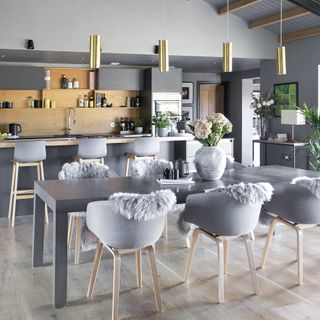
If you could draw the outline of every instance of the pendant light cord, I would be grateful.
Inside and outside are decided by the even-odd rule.
[[[163,8],[162,7],[163,11],[162,13],[163,17],[162,16],[163,23],[163,39],[167,39],[165,38],[166,36],[166,0],[163,0],[162,6]]]
[[[283,41],[283,2],[284,1],[280,0],[280,47],[282,47]]]
[[[229,23],[229,12],[230,14],[229,0],[227,0],[227,42],[229,42],[230,38],[230,34],[229,25],[230,21]]]

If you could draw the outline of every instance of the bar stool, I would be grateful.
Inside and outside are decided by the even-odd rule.
[[[159,153],[160,149],[160,145],[159,140],[158,138],[150,137],[144,137],[140,138],[136,138],[134,142],[133,149],[133,153],[130,153],[126,154],[126,163],[125,176],[128,176],[129,172],[130,159],[131,160],[146,159],[156,160],[156,155]]]
[[[13,166],[12,179],[10,193],[10,199],[9,206],[8,219],[12,219],[11,222],[11,226],[15,226],[16,204],[17,200],[28,199],[34,199],[34,190],[32,189],[18,190],[18,182],[19,168],[26,167],[37,167],[37,180],[44,180],[44,175],[43,162],[46,158],[45,141],[33,141],[29,142],[17,142],[14,149]],[[47,206],[45,208],[45,222],[48,223],[49,221],[48,217]]]
[[[107,153],[107,139],[105,138],[87,138],[85,139],[80,139],[79,142],[77,158],[76,156],[75,160],[79,162],[98,162],[102,164],[104,164],[104,157],[106,157]]]

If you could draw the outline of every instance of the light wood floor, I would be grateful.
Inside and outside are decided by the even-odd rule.
[[[281,227],[281,233],[273,239],[266,270],[258,270],[258,278],[261,288],[261,296],[254,296],[245,251],[245,247],[241,240],[231,241],[230,248],[229,275],[225,287],[226,304],[222,305],[217,304],[217,257],[215,243],[202,238],[199,242],[191,272],[190,284],[183,284],[181,279],[188,250],[185,245],[184,239],[176,230],[174,217],[170,217],[169,240],[161,239],[157,245],[157,263],[164,307],[164,313],[156,314],[148,258],[143,254],[143,289],[136,289],[134,256],[128,255],[122,259],[120,306],[120,319],[184,319],[230,319],[234,320],[243,319],[247,320],[266,319],[320,319],[320,229],[306,230],[304,239],[305,283],[302,287],[296,286],[295,235],[293,231]],[[111,319],[112,257],[105,251],[92,302],[85,299],[94,253],[82,254],[80,265],[74,265],[72,254],[68,271],[68,306],[60,310],[54,309],[51,304],[51,230],[52,224],[49,224],[46,235],[46,249],[45,260],[47,266],[33,270],[31,264],[32,217],[17,217],[15,228],[9,228],[7,218],[0,219],[0,320],[72,319],[76,320],[89,319]],[[256,229],[255,262],[259,264],[265,239],[266,229],[261,227]]]

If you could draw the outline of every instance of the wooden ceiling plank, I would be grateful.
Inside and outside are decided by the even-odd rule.
[[[255,21],[250,22],[249,27],[251,29],[255,29],[275,24],[280,22],[280,13],[274,15],[255,20]],[[310,12],[300,7],[298,7],[293,9],[283,12],[283,21],[287,21],[310,14]]]
[[[240,0],[238,1],[230,4],[229,8],[229,12],[231,13],[239,10],[258,3],[262,1],[263,0]],[[218,9],[219,15],[223,15],[227,13],[227,6],[223,6],[225,7],[221,7],[219,10]]]
[[[315,26],[317,27],[314,27],[297,31],[284,34],[283,37],[283,42],[287,42],[291,41],[298,40],[310,37],[319,36],[320,34],[320,26]]]

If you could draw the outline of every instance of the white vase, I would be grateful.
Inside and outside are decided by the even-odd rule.
[[[138,134],[142,134],[143,132],[143,127],[135,127],[135,132]]]
[[[164,137],[168,136],[168,128],[158,128],[158,134],[160,137]]]
[[[219,147],[202,147],[196,152],[195,157],[195,166],[198,173],[200,177],[204,180],[219,180],[224,173],[226,165],[226,155],[223,149]]]

